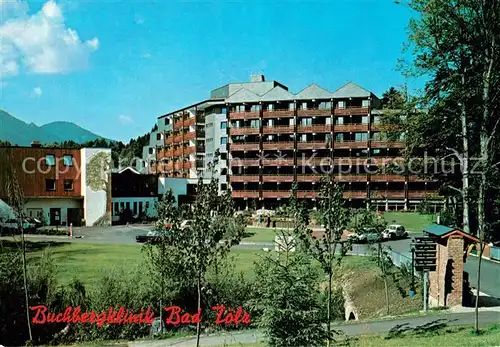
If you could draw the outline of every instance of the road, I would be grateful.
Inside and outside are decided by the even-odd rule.
[[[337,330],[348,336],[356,336],[368,334],[383,334],[391,332],[401,332],[410,330],[429,331],[446,326],[473,326],[474,322],[474,315],[470,313],[449,313],[445,314],[431,314],[423,316],[417,316],[370,322],[345,323],[332,327]],[[249,344],[258,342],[263,340],[263,335],[257,330],[249,330],[242,332],[226,333],[221,335],[203,336],[200,339],[200,346],[219,346],[229,344]],[[190,337],[191,338],[174,339],[155,341],[150,341],[130,342],[129,347],[152,347],[169,346],[184,347],[196,345],[196,337]],[[494,324],[500,322],[500,312],[488,311],[490,312],[480,312],[479,316],[479,320],[482,325]]]
[[[150,225],[132,225],[125,226],[74,228],[74,238],[70,239],[66,237],[32,236],[29,238],[36,239],[41,239],[49,241],[60,241],[82,243],[105,243],[135,245],[140,245],[135,240],[136,236],[146,233],[154,227]],[[493,297],[500,298],[500,264],[492,261],[484,260],[482,263],[481,292]],[[475,288],[477,283],[477,272],[478,258],[473,256],[469,256],[464,266],[464,270],[469,273],[471,285]],[[394,251],[400,253],[408,253],[410,249],[411,238],[385,242]],[[235,248],[258,249],[267,248],[274,249],[274,243],[258,242],[251,243],[244,241]],[[364,254],[366,251],[366,245],[354,245],[351,254]],[[411,233],[410,237],[422,236],[424,234],[418,233]]]

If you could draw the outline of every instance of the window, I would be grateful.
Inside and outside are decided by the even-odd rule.
[[[169,118],[165,118],[165,125],[169,125],[170,123],[170,119]]]
[[[368,124],[368,117],[367,116],[363,116],[362,118],[362,122],[360,123],[364,124]]]
[[[139,213],[142,214],[143,210],[143,203],[141,200],[139,203]]]
[[[73,191],[74,187],[73,189],[73,180],[69,179],[65,179],[63,183],[64,183],[64,190],[67,191]]]
[[[339,125],[343,125],[344,123],[344,117],[339,117],[337,118],[336,119],[336,124]]]
[[[220,125],[220,129],[226,129],[227,127],[227,122],[225,121],[223,122],[221,122]]]
[[[345,109],[345,101],[339,101],[338,104],[338,108],[341,109]]]
[[[138,204],[136,200],[133,204],[133,214],[136,215],[137,213]]]
[[[226,108],[222,108],[222,112],[220,113],[224,114],[227,114],[227,109]]]
[[[362,106],[363,108],[367,108],[369,105],[369,100],[362,100]]]
[[[227,190],[227,184],[223,183],[221,185],[221,190]]]
[[[373,118],[373,123],[376,124],[380,124],[380,116],[376,115],[374,115]]]
[[[149,201],[146,201],[145,204],[145,209],[149,209],[150,203],[149,205]]]
[[[227,160],[227,153],[220,153],[220,159],[223,160]]]
[[[64,166],[69,167],[69,166],[73,166],[73,156],[71,155],[65,155],[64,154],[63,159]]]
[[[130,210],[130,202],[126,202],[126,210]]]
[[[46,191],[55,191],[56,189],[56,180],[54,179],[46,179],[45,182],[46,187]]]
[[[222,168],[221,171],[221,175],[227,175],[227,168]]]
[[[355,133],[355,141],[366,141],[368,138],[367,133]]]
[[[153,149],[151,146],[149,149],[149,154],[153,154]]]
[[[159,132],[156,136],[156,140],[159,141],[161,140],[161,135]]]
[[[45,157],[45,162],[47,166],[55,166],[55,156],[51,154],[47,154]]]
[[[115,202],[114,205],[114,215],[118,215],[119,213],[119,206],[118,202]]]
[[[220,141],[221,145],[226,145],[227,141],[227,137],[222,137]]]

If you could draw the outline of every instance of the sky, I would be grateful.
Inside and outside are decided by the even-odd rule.
[[[211,90],[231,82],[246,82],[251,74],[263,73],[267,80],[278,80],[295,93],[314,82],[331,92],[351,80],[379,96],[391,86],[401,87],[406,81],[410,90],[422,87],[422,80],[405,80],[396,67],[408,35],[407,26],[412,14],[409,9],[390,0],[280,1],[191,1],[187,2],[122,0],[40,1],[0,0],[0,108],[25,121],[40,125],[54,121],[70,121],[102,136],[126,142],[149,131],[159,116],[208,98]]]

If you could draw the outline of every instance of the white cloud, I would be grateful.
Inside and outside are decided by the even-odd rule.
[[[0,75],[4,76],[17,74],[22,66],[28,71],[38,73],[62,73],[86,68],[91,53],[98,49],[99,41],[96,37],[86,41],[82,41],[75,30],[65,26],[65,19],[61,8],[54,0],[48,0],[39,12],[30,16],[26,4],[23,8],[22,3],[16,7],[18,11],[9,11],[10,18],[0,24],[0,52],[10,52],[5,57],[2,53],[0,60]],[[3,3],[11,0],[1,0],[3,9]]]
[[[144,17],[143,19],[141,16],[137,15],[135,17],[135,23],[139,25],[141,25],[145,23]]]
[[[150,53],[144,53],[146,54],[142,54],[141,57],[141,58],[146,59],[147,59],[152,57]]]
[[[134,123],[134,119],[130,116],[126,115],[120,115],[119,114],[118,119],[121,123],[125,125],[132,124]]]
[[[39,87],[35,87],[32,92],[33,96],[36,97],[40,97],[42,94],[42,89]]]

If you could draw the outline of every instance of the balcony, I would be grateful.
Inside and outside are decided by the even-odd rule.
[[[238,128],[234,127],[232,127],[229,129],[230,135],[244,135],[259,134],[260,130],[259,127],[242,127]]]
[[[367,175],[362,174],[356,175],[342,174],[340,174],[336,176],[335,179],[337,182],[366,182],[367,180]]]
[[[299,167],[302,166],[331,166],[332,162],[331,158],[329,157],[312,157],[314,158],[297,159],[297,164]]]
[[[375,140],[371,140],[371,147],[374,148],[404,148],[405,146],[403,141],[385,141]]]
[[[174,140],[174,137],[172,136],[170,136],[165,139],[165,144],[172,144]]]
[[[297,191],[297,198],[316,198],[316,197],[318,194],[318,192],[314,191]]]
[[[188,127],[192,126],[196,124],[196,119],[194,118],[189,118],[183,121],[183,125],[184,127]]]
[[[291,191],[284,191],[272,190],[268,190],[266,191],[262,191],[262,194],[263,198],[288,198],[292,195]]]
[[[371,198],[380,199],[403,199],[405,198],[405,194],[404,190],[395,191],[379,190],[371,190],[370,192],[370,196]]]
[[[270,150],[283,149],[285,150],[290,149],[288,150],[293,150],[294,146],[294,142],[290,141],[286,141],[288,142],[264,142],[263,145],[263,149],[266,150]]]
[[[251,143],[252,142],[247,142],[245,143],[231,143],[230,146],[230,150],[233,151],[244,150],[242,151],[255,150],[259,150],[259,142],[255,142]]]
[[[230,165],[233,166],[237,167],[246,166],[259,166],[259,159],[240,159],[234,158],[230,160]]]
[[[321,175],[317,174],[300,174],[298,175],[297,176],[297,182],[319,182],[321,178]]]
[[[408,178],[409,183],[410,182],[428,182],[435,181],[435,180],[428,178],[418,176],[414,175],[410,176]]]
[[[188,147],[184,147],[184,155],[189,155],[195,153],[196,153],[196,147],[194,146],[190,146]]]
[[[181,148],[175,149],[173,153],[174,156],[181,156],[183,152],[182,150],[182,146]]]
[[[259,191],[255,190],[233,190],[232,193],[232,197],[235,198],[258,198],[259,196]]]
[[[408,193],[408,198],[413,199],[436,198],[439,198],[439,194],[435,191],[413,191],[409,190]]]
[[[403,175],[371,175],[370,180],[370,181],[377,182],[404,182],[405,180],[405,176]]]
[[[188,170],[195,166],[194,165],[191,161],[179,161],[174,164],[174,169],[177,170]]]
[[[181,129],[183,126],[183,120],[181,119],[177,121],[173,124],[173,129],[176,130]]]
[[[336,124],[334,127],[334,131],[337,132],[367,132],[368,130],[368,124]]]
[[[263,127],[263,134],[287,134],[294,133],[294,128],[293,126],[283,125],[276,125],[274,126],[267,126]]]
[[[299,125],[297,128],[297,132],[300,133],[330,133],[332,128],[331,129],[331,125]]]
[[[335,108],[334,111],[334,115],[366,115],[370,112],[369,111],[368,107],[354,106],[350,106],[346,108]]]
[[[252,175],[248,174],[246,175],[231,175],[230,178],[230,182],[259,182],[259,175]]]
[[[272,166],[293,166],[294,164],[294,160],[292,159],[263,159],[262,161],[262,165],[267,166],[265,165]]]
[[[343,165],[347,166],[351,165],[356,166],[365,166],[370,165],[371,159],[367,157],[362,158],[352,157],[339,157],[333,159],[333,164],[336,165]]]
[[[363,191],[344,191],[343,193],[343,197],[346,199],[366,199],[367,195],[365,190],[361,190]]]
[[[263,182],[292,182],[295,180],[294,179],[293,175],[286,175],[274,174],[270,174],[268,175],[263,175]]]
[[[175,143],[179,143],[183,142],[183,138],[182,134],[178,134],[180,135],[176,135],[173,139],[174,144]]]
[[[334,148],[343,149],[358,149],[362,148],[364,149],[368,148],[368,141],[355,141],[345,140],[343,141],[335,141],[334,144]]]
[[[184,134],[184,141],[188,141],[193,140],[196,138],[196,132],[194,131],[190,132],[188,132]]]
[[[263,111],[263,118],[289,118],[294,116],[294,111],[292,110],[276,110],[274,111]]]
[[[302,109],[297,111],[297,113],[299,117],[316,116],[330,116],[331,114],[331,110],[329,109],[317,109],[313,108],[311,109]]]
[[[327,146],[328,141],[324,140],[325,141],[321,141],[301,142],[297,142],[297,148],[298,150],[311,149],[326,149],[328,148],[328,144]]]
[[[251,111],[249,112],[230,112],[229,117],[230,120],[238,120],[255,119],[259,119],[260,117],[260,111]]]

